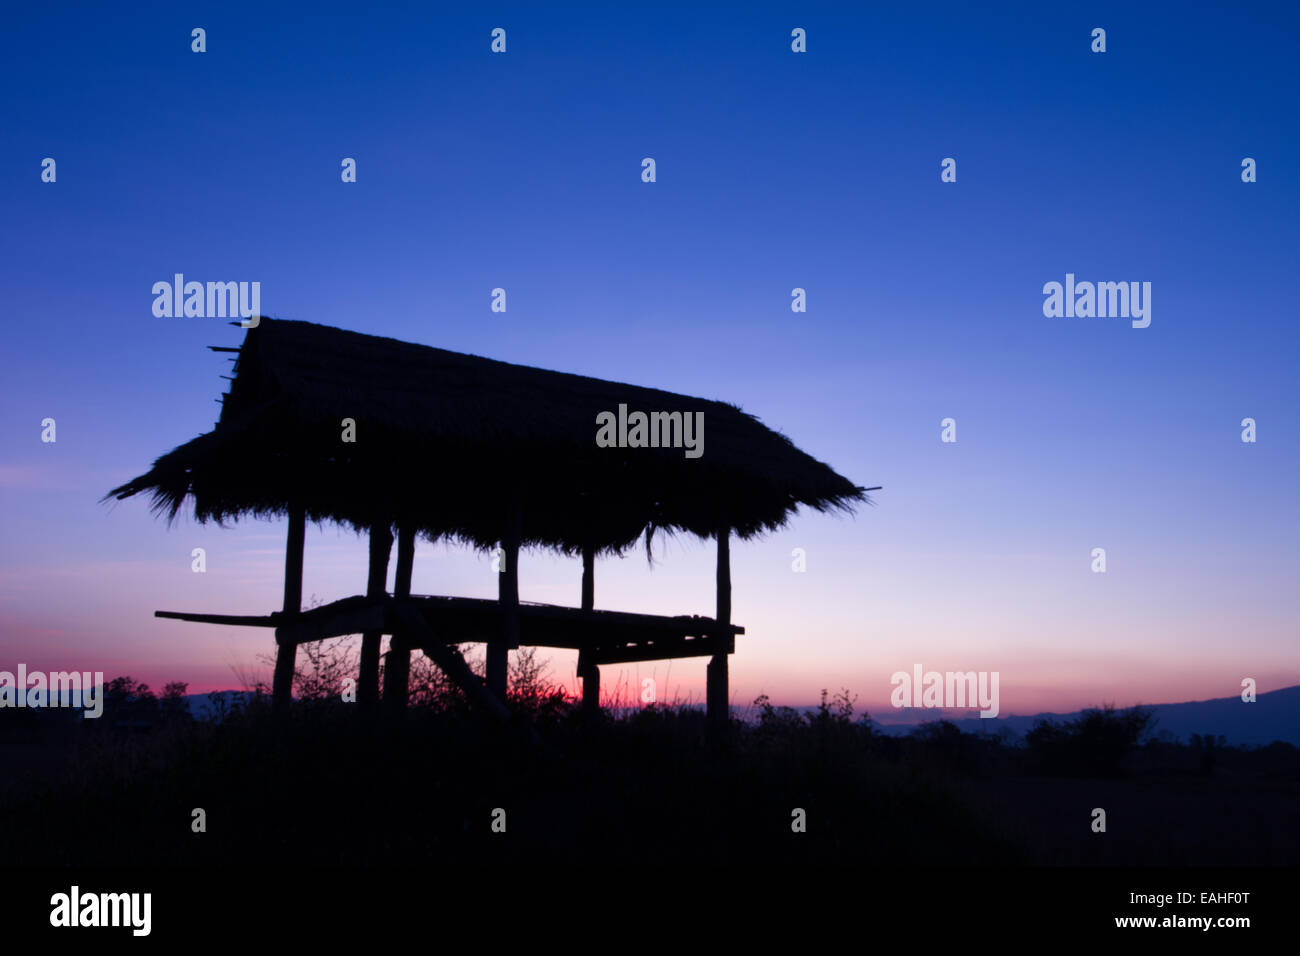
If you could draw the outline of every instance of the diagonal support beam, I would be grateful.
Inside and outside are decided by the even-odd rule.
[[[500,719],[505,720],[509,718],[509,710],[499,697],[474,673],[455,646],[443,644],[420,614],[409,604],[397,601],[392,605],[392,614],[396,625],[401,628],[403,644],[421,649],[451,680],[471,697]]]

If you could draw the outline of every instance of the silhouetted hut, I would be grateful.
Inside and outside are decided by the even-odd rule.
[[[159,611],[158,617],[274,628],[279,649],[273,683],[274,706],[289,702],[298,643],[362,632],[358,703],[377,703],[381,636],[391,634],[383,697],[394,706],[405,705],[410,650],[422,649],[454,680],[497,712],[504,712],[508,650],[522,645],[577,648],[585,706],[598,707],[600,664],[697,656],[709,656],[706,701],[712,719],[725,723],[728,704],[727,659],[742,628],[731,624],[729,541],[782,527],[800,504],[819,510],[846,509],[866,499],[865,491],[735,406],[674,393],[519,365],[303,322],[261,318],[238,349],[211,347],[236,353],[233,379],[216,428],[160,457],[149,472],[111,491],[105,499],[150,494],[155,511],[173,519],[188,501],[198,521],[285,515],[289,518],[283,610],[260,617]],[[658,529],[717,539],[717,601],[714,615],[674,617],[594,610],[594,561],[601,553],[620,553]],[[301,610],[303,543],[307,521],[333,522],[370,533],[370,565],[366,593],[306,611]],[[499,600],[410,595],[415,536],[499,549]],[[517,553],[526,545],[582,556],[583,572],[580,609],[519,602]],[[455,645],[479,641],[487,643],[487,682],[472,675]],[[598,426],[613,417],[629,422],[623,448],[597,442]],[[686,415],[703,415],[702,455],[687,456]],[[394,594],[386,594],[386,575],[395,533],[398,547]],[[632,427],[635,413],[655,414],[651,436]]]

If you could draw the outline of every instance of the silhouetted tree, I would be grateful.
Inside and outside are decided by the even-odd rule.
[[[159,703],[160,713],[163,720],[168,722],[185,721],[192,719],[185,697],[188,683],[183,681],[173,681],[165,684]]]
[[[145,682],[138,683],[129,676],[119,676],[104,684],[104,714],[107,726],[146,728],[157,722],[159,718],[158,699]]]

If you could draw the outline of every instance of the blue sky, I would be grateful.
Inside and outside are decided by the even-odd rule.
[[[732,665],[734,698],[806,702],[822,687],[850,686],[871,709],[886,706],[890,672],[911,668],[1001,670],[1003,712],[1228,696],[1250,675],[1266,690],[1300,681],[1295,655],[1297,549],[1295,347],[1297,13],[1283,5],[1130,8],[1122,4],[1009,5],[993,12],[961,4],[853,11],[808,4],[575,8],[322,5],[308,17],[248,3],[14,10],[0,50],[7,105],[0,162],[6,336],[0,390],[0,660],[83,667],[218,688],[270,647],[266,634],[153,620],[154,608],[255,612],[277,607],[283,529],[274,523],[166,528],[138,501],[107,508],[97,498],[215,421],[228,364],[204,345],[237,345],[241,334],[216,319],[154,319],[151,284],[172,278],[261,281],[263,311],[499,358],[736,402],[860,484],[885,487],[853,520],[803,514],[785,532],[734,548],[735,619],[748,629]],[[597,606],[676,613],[711,610],[711,546],[685,539],[669,544],[652,572],[639,554],[598,568]],[[1043,317],[1041,286],[1070,272],[1082,280],[1152,282],[1152,323]],[[308,538],[307,591],[328,600],[362,589],[365,544],[330,527]],[[427,546],[417,562],[416,590],[490,596],[496,587],[484,557]],[[577,603],[577,569],[536,554],[521,565],[523,598]],[[700,695],[704,663],[676,662],[666,691]],[[208,574],[190,573],[190,548],[208,548]],[[507,53],[488,51],[492,28],[507,29]],[[1090,572],[1092,548],[1107,548],[1107,574]],[[942,158],[957,159],[957,183],[939,182]],[[942,418],[957,419],[957,443],[939,442]],[[1257,159],[1258,183],[1240,181],[1242,157]],[[807,29],[808,53],[790,52],[792,28]],[[489,311],[492,288],[507,289],[508,312]],[[207,30],[207,53],[190,52],[191,28]],[[357,159],[358,182],[340,182],[342,158]],[[1245,416],[1258,421],[1258,443],[1239,441]],[[790,312],[793,287],[807,289],[808,312]],[[793,547],[808,551],[808,573],[790,571]],[[58,442],[40,443],[44,417],[57,419]],[[1107,52],[1090,52],[1092,28],[1107,29]],[[40,180],[44,157],[57,160],[57,182]],[[639,178],[645,156],[657,160],[656,183]]]

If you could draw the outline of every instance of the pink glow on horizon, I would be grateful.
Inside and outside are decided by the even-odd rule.
[[[891,721],[890,676],[897,670],[999,671],[1001,715],[1064,712],[1105,704],[1167,703],[1235,696],[1245,675],[1257,679],[1260,692],[1300,683],[1283,594],[1266,573],[1234,586],[1234,600],[1253,587],[1274,603],[1256,597],[1250,635],[1225,643],[1219,579],[1211,577],[1196,591],[1175,576],[1133,583],[1117,574],[1105,581],[1074,566],[1036,558],[1011,575],[1003,562],[945,560],[946,588],[936,591],[929,581],[935,559],[863,537],[852,521],[801,515],[797,528],[732,546],[733,620],[747,628],[731,661],[731,702],[741,710],[765,692],[776,705],[813,706],[823,690],[857,694],[856,711]],[[247,522],[228,529],[182,521],[170,529],[133,504],[114,509],[106,520],[130,559],[88,556],[81,561],[35,563],[0,571],[0,669],[101,670],[107,678],[128,675],[157,689],[169,681],[186,681],[190,694],[237,688],[270,678],[273,639],[270,630],[195,624],[154,618],[155,609],[262,614],[280,607],[284,523]],[[653,569],[641,551],[597,562],[596,607],[669,614],[712,614],[713,545],[679,538],[657,542]],[[303,594],[308,605],[357,593],[366,573],[365,542],[336,528],[309,528]],[[417,549],[414,592],[494,598],[497,583],[486,555],[421,542]],[[602,687],[639,689],[641,678],[654,677],[660,701],[703,701],[705,662],[701,659],[602,668]],[[571,560],[527,552],[521,561],[522,599],[568,605],[577,603],[580,568]],[[576,691],[575,652],[545,651],[555,683]],[[795,545],[809,549],[809,572],[792,573],[788,555]],[[192,573],[190,553],[193,547],[206,548],[207,572]],[[1036,589],[1022,583],[1027,574],[1037,575]]]

